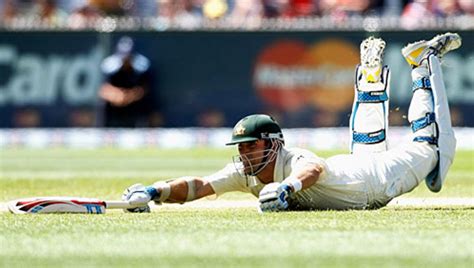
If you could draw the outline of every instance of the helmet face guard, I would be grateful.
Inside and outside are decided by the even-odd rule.
[[[234,166],[242,177],[255,176],[258,174],[273,161],[275,160],[280,149],[284,143],[283,133],[279,125],[271,116],[263,114],[254,114],[242,118],[234,127],[231,141],[225,145],[234,145],[262,140],[266,141],[266,145],[264,150],[250,152],[245,154],[240,154],[233,157]]]
[[[269,143],[266,149],[245,154],[241,154],[233,156],[233,162],[235,167],[238,172],[242,177],[251,176],[256,176],[267,166],[276,159],[277,155],[283,144],[282,140],[274,139],[268,139]],[[260,156],[254,157],[255,154],[259,154]]]

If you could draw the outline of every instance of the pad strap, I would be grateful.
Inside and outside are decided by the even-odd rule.
[[[426,113],[425,117],[420,118],[411,122],[411,127],[413,132],[415,132],[426,127],[427,126],[435,122],[435,114],[433,113]]]
[[[431,144],[437,145],[437,139],[436,137],[428,136],[418,136],[413,139],[413,141],[418,142],[429,142],[427,143]]]
[[[357,94],[357,101],[361,103],[374,103],[386,101],[388,100],[388,96],[385,90],[381,90],[383,91],[372,91],[368,92],[364,91],[358,91]]]
[[[422,77],[422,78],[414,80],[412,86],[412,91],[415,91],[419,89],[426,89],[431,90],[431,83],[429,79],[429,77]]]
[[[383,129],[381,130],[369,133],[365,133],[355,132],[353,134],[353,142],[367,144],[373,144],[381,142],[385,140],[385,130]]]

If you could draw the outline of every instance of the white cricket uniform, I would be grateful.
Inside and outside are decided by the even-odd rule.
[[[431,191],[439,191],[454,157],[456,141],[451,125],[450,116],[439,60],[434,56],[429,56],[429,66],[421,66],[412,70],[412,76],[414,83],[423,78],[430,79],[432,90],[425,86],[414,92],[410,106],[408,118],[410,122],[425,117],[430,113],[435,113],[436,124],[430,123],[413,132],[413,138],[436,137],[439,146],[424,142],[410,141],[390,150],[378,152],[362,150],[362,146],[352,154],[334,156],[324,160],[308,150],[298,149],[281,149],[277,157],[274,173],[274,182],[281,182],[286,178],[294,174],[308,163],[318,163],[323,169],[317,182],[310,187],[290,196],[288,201],[291,209],[363,209],[378,208],[386,205],[389,201],[398,196],[411,191],[437,167],[439,171],[434,185],[427,184]],[[241,177],[233,164],[229,164],[224,169],[206,178],[209,182],[217,195],[230,191],[238,191],[249,192],[258,197],[260,192],[265,185],[255,177],[248,179]],[[368,116],[361,116],[358,120],[367,120],[361,124],[370,124],[379,123],[379,128],[385,128],[385,116],[378,116],[378,119]],[[377,150],[380,148],[369,146],[368,148]],[[370,110],[370,105],[365,108]]]
[[[325,160],[306,150],[297,148],[293,149],[282,148],[278,155],[274,173],[274,182],[280,182],[309,163],[317,163],[323,167],[319,180],[312,186],[293,195],[289,201],[291,209],[334,209],[338,210],[378,208],[387,204],[390,200],[415,188],[428,174],[435,166],[437,162],[437,155],[434,146],[423,143],[411,142],[405,145],[385,152],[356,155],[349,154],[345,155],[336,155]],[[223,170],[204,178],[209,181],[216,194],[220,195],[226,192],[233,191],[249,192],[258,197],[261,190],[265,185],[255,177],[245,178],[240,175],[233,164],[228,164]]]

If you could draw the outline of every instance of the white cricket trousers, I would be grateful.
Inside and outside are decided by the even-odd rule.
[[[423,142],[408,142],[397,147],[384,152],[337,155],[326,159],[327,171],[330,176],[334,178],[344,178],[346,185],[339,194],[367,204],[358,208],[379,208],[384,206],[392,199],[403,194],[411,191],[420,184],[435,167],[438,159],[436,146]],[[353,189],[363,181],[365,193],[364,197],[357,194]]]
[[[414,90],[407,119],[412,123],[418,124],[413,131],[411,139],[427,138],[434,137],[439,146],[423,141],[409,141],[389,150],[380,152],[369,151],[363,149],[364,145],[359,146],[360,150],[354,150],[352,155],[341,155],[330,158],[326,161],[332,173],[353,178],[353,182],[363,179],[366,183],[369,208],[377,208],[385,205],[394,198],[411,191],[421,183],[437,166],[441,154],[440,174],[436,185],[431,187],[431,191],[439,191],[444,180],[448,169],[452,162],[456,143],[450,120],[449,111],[439,60],[431,55],[429,66],[423,66],[413,69],[412,74],[414,85],[419,83],[421,78],[431,79],[432,89],[428,87]],[[384,126],[384,116],[369,118],[355,117],[355,120],[368,121],[357,123],[361,125],[375,125]],[[422,123],[418,122],[429,121],[428,114],[435,114],[436,122]],[[371,151],[373,147],[366,146]]]

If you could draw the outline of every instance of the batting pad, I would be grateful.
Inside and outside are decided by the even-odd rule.
[[[429,57],[430,77],[434,102],[434,112],[436,116],[436,120],[438,127],[438,142],[439,164],[439,168],[437,176],[433,176],[433,178],[427,178],[426,183],[429,189],[434,192],[440,191],[443,183],[445,181],[447,173],[453,161],[455,153],[456,144],[456,140],[451,122],[449,106],[446,94],[440,63],[437,57],[433,55]]]
[[[350,151],[354,154],[376,152],[382,152],[387,150],[387,143],[386,139],[388,127],[389,97],[390,78],[389,69],[386,65],[382,69],[380,81],[374,83],[368,81],[362,73],[362,68],[359,64],[356,69],[355,88],[355,93],[350,122],[350,138],[351,136]]]

